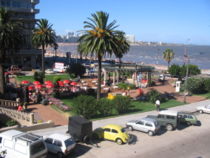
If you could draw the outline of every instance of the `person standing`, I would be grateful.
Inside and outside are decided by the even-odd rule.
[[[155,102],[156,110],[159,111],[160,111],[160,100],[158,98]]]

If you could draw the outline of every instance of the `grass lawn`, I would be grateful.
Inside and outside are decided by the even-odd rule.
[[[45,81],[49,81],[47,80],[52,81],[54,81],[52,80],[56,77],[57,79],[57,77],[61,78],[61,80],[69,79],[69,74],[65,73],[66,74],[60,74],[54,75],[56,74],[49,75],[45,75]],[[27,81],[33,82],[34,80],[33,76],[17,76],[16,80],[20,82],[24,80],[29,80]]]
[[[206,99],[210,99],[210,91],[209,93],[201,94],[196,94],[196,96],[202,96],[206,98]]]
[[[98,117],[91,119],[94,120],[106,118],[117,117],[115,116],[126,115],[131,114],[144,112],[151,111],[156,109],[155,105],[149,102],[132,101],[132,106],[128,112],[123,114],[117,115],[113,110],[113,114],[110,116],[105,116],[107,117],[101,116],[96,116]],[[174,100],[170,100],[166,102],[161,104],[160,107],[162,109],[166,109],[172,107],[183,105],[184,105],[184,103]],[[70,106],[73,105],[73,100],[71,99],[61,99],[65,104]],[[76,115],[72,112],[69,112],[69,115]]]

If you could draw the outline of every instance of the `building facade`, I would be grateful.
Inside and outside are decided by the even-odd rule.
[[[18,65],[22,67],[24,69],[39,68],[41,64],[41,50],[37,49],[34,48],[32,44],[32,32],[35,26],[35,21],[36,23],[35,15],[40,11],[34,7],[39,3],[39,0],[0,0],[0,8],[2,7],[6,9],[11,13],[11,17],[13,21],[18,21],[22,23],[24,28],[22,33],[24,36],[24,44],[22,45],[20,50],[12,55],[13,56],[8,55],[7,59],[7,63],[11,65]]]

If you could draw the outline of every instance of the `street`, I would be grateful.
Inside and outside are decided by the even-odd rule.
[[[147,158],[210,158],[210,152],[209,148],[210,144],[210,115],[206,114],[199,114],[195,113],[199,121],[200,119],[201,125],[199,126],[186,126],[182,125],[177,129],[173,131],[168,132],[164,130],[156,136],[151,137],[144,133],[136,131],[129,131],[130,134],[133,135],[134,140],[131,144],[117,145],[116,143],[107,141],[102,141],[97,144],[93,145],[79,144],[78,146],[72,154],[67,157],[95,158],[105,158],[109,157],[118,158],[140,158],[138,157]],[[134,119],[133,117],[137,118],[140,117],[145,116],[148,114],[153,114],[158,112],[153,111],[153,112],[144,113],[124,116],[116,118],[112,118],[104,120],[94,121],[94,127],[99,127],[100,124],[104,125],[104,123],[115,123],[125,125],[126,121]],[[63,132],[67,130],[67,125],[62,127],[58,127],[50,130],[48,129],[38,131],[34,131],[34,133],[43,135],[51,133],[55,131],[58,132]],[[188,108],[191,112],[198,105],[205,104],[209,104],[209,100],[194,104],[183,106],[177,107],[172,109],[181,110],[182,108],[185,112]],[[56,157],[57,156],[49,155],[50,158]],[[129,120],[124,120],[127,118]]]

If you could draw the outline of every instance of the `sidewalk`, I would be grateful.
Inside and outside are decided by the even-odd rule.
[[[126,122],[147,116],[148,115],[155,115],[159,112],[155,111],[152,111],[148,112],[141,113],[135,114],[133,114],[122,116],[111,118],[99,120],[93,121],[93,129],[104,126],[108,124],[118,124],[124,126],[125,126]],[[195,112],[197,106],[210,104],[210,100],[204,100],[206,101],[202,101],[194,103],[188,104],[181,106],[174,107],[172,108],[168,108],[171,110],[182,111],[186,111]],[[68,128],[66,124],[65,126],[62,126],[51,128],[41,130],[33,131],[34,133],[42,135],[45,135],[53,133],[61,133],[65,134]]]

